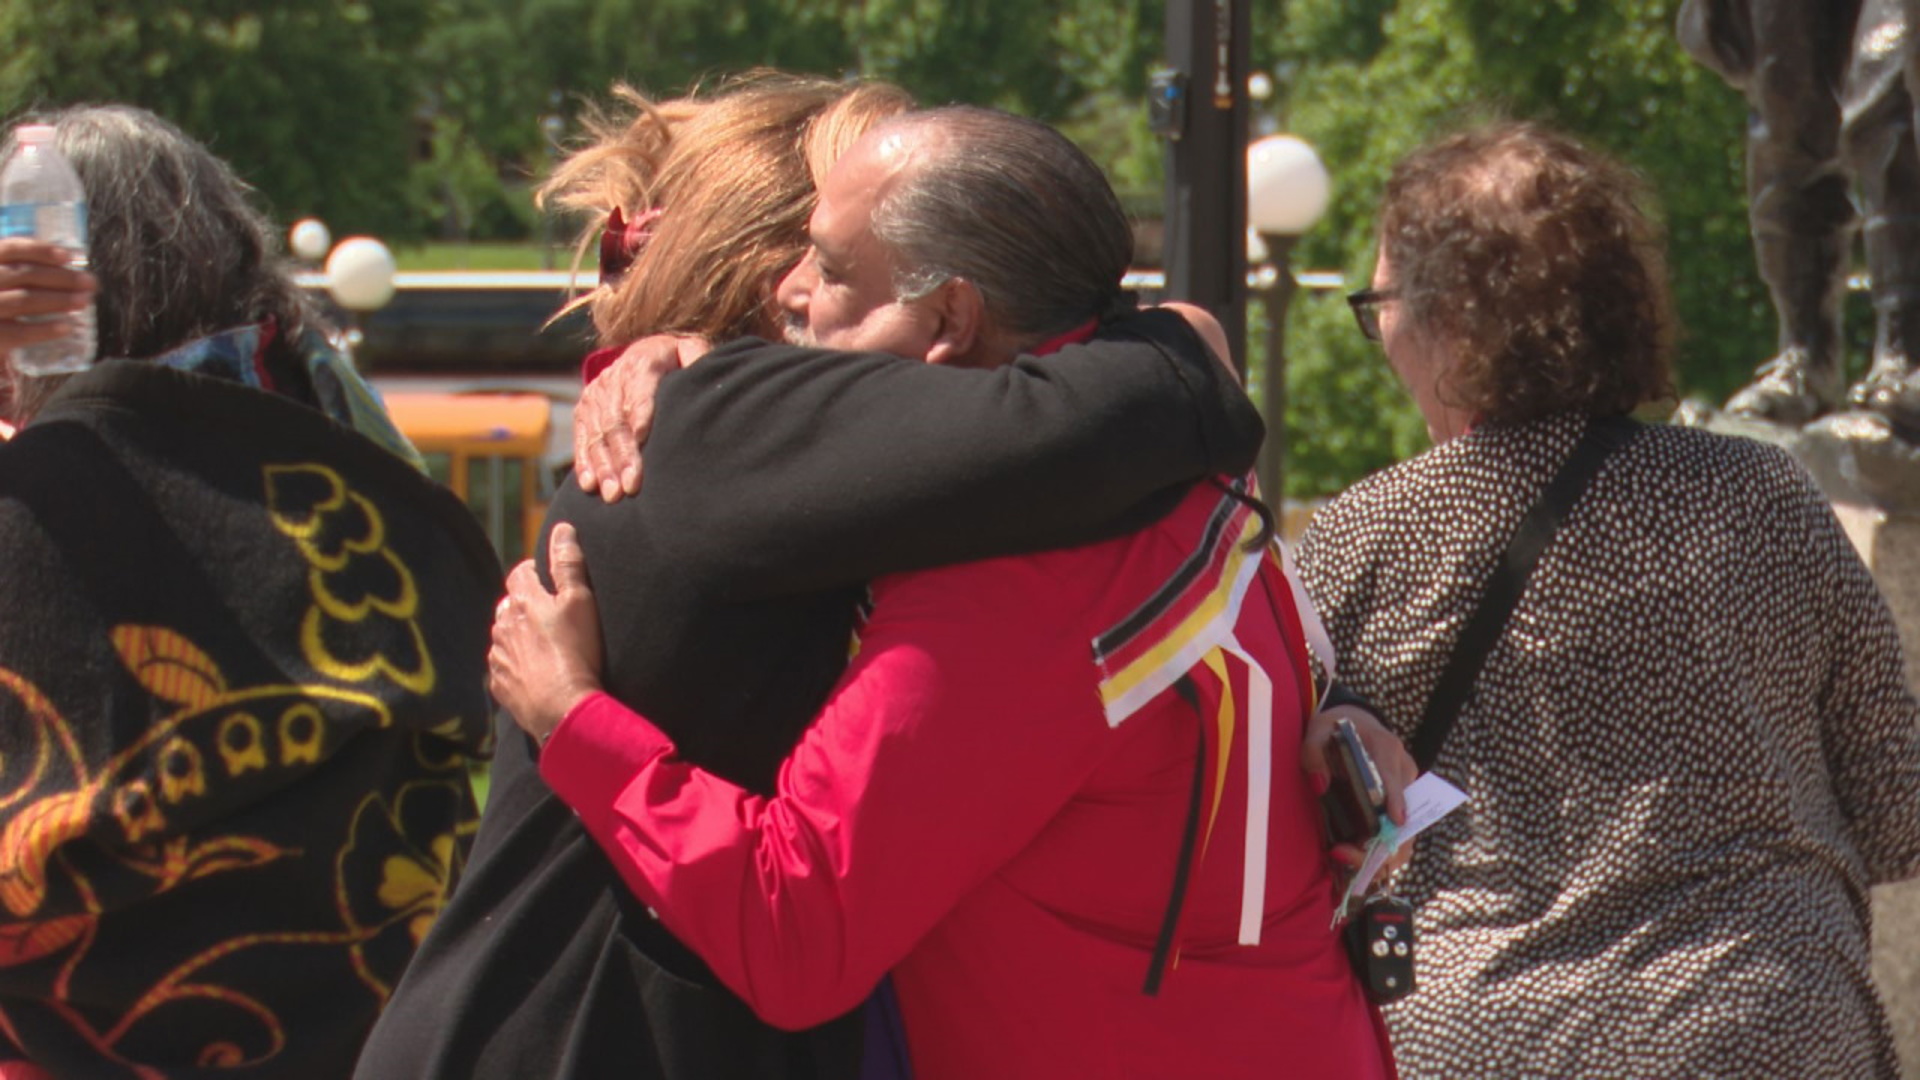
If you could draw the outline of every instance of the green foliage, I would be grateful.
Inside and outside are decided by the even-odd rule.
[[[997,0],[871,0],[849,7],[844,29],[855,45],[860,70],[911,87],[929,104],[967,102],[1013,109],[1046,118],[1056,117],[1078,96],[1076,83],[1053,61],[1052,6],[1038,3],[1012,4]]]
[[[395,239],[524,237],[539,228],[524,190],[551,165],[556,146],[578,132],[577,112],[619,80],[663,96],[755,66],[896,79],[927,102],[989,103],[1067,124],[1118,167],[1123,186],[1157,187],[1160,157],[1137,105],[1164,16],[1160,0],[1061,0],[1039,4],[986,0],[399,0],[278,0],[272,5],[213,0],[0,0],[0,108],[118,99],[152,108],[208,142],[262,190],[278,218],[319,215],[340,235],[367,231]]]
[[[570,268],[570,251],[565,249],[544,248],[537,244],[500,242],[484,243],[430,243],[424,245],[395,247],[394,252],[399,272],[498,271],[536,271],[557,269],[564,271]],[[592,264],[590,259],[585,272],[592,274]]]
[[[427,0],[280,0],[270,5],[240,5],[219,0],[141,0],[140,4],[54,0],[0,0],[0,104],[10,114],[26,107],[113,100],[140,104],[164,115],[209,144],[266,193],[275,211],[284,216],[313,213],[335,223],[336,232],[363,231],[403,237],[418,229],[406,195],[406,161],[417,100],[409,87],[410,54],[426,34],[431,13]]]
[[[1107,167],[1131,206],[1159,205],[1164,149],[1146,128],[1146,74],[1160,59],[1167,0],[279,0],[271,5],[194,0],[0,0],[0,107],[116,99],[149,106],[202,137],[260,187],[282,220],[314,213],[340,235],[375,232],[395,242],[529,240],[552,230],[532,211],[528,188],[578,135],[577,112],[619,80],[663,96],[754,65],[893,78],[926,101],[994,104],[1056,122]],[[1672,29],[1679,0],[1262,0],[1254,5],[1254,66],[1277,74],[1280,122],[1315,143],[1333,175],[1335,198],[1324,221],[1296,246],[1295,266],[1342,271],[1355,288],[1371,274],[1374,205],[1393,161],[1443,130],[1490,114],[1536,118],[1577,133],[1635,163],[1650,180],[1671,232],[1673,282],[1683,322],[1682,390],[1721,399],[1770,349],[1772,318],[1748,248],[1742,173],[1743,102],[1678,48]],[[1377,349],[1360,339],[1336,294],[1301,294],[1289,318],[1288,494],[1322,495],[1422,447],[1425,434]],[[1253,378],[1263,378],[1262,313],[1253,310]]]
[[[1158,206],[1164,181],[1164,160],[1160,142],[1150,133],[1145,106],[1148,73],[1160,60],[1165,18],[1164,3],[1137,0],[1103,3],[1082,1],[1063,5],[1054,22],[1050,44],[1060,69],[1079,87],[1078,96],[1057,113],[1046,116],[1106,167],[1117,189],[1137,200]]]
[[[1421,451],[1427,444],[1425,430],[1380,350],[1361,339],[1340,291],[1302,290],[1295,295],[1287,322],[1286,454],[1284,484],[1288,498],[1307,499],[1333,494],[1356,479]],[[1268,363],[1268,312],[1259,304],[1249,310],[1249,389],[1263,405]]]

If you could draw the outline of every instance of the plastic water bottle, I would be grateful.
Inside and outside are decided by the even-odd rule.
[[[28,123],[15,129],[16,148],[0,172],[0,236],[30,236],[71,250],[73,267],[84,270],[88,264],[87,210],[85,193],[78,175],[56,145],[54,126]],[[9,359],[15,373],[26,377],[83,371],[92,364],[96,351],[95,313],[91,303],[83,311],[22,318],[27,319],[72,321],[74,332],[57,339],[12,350]]]

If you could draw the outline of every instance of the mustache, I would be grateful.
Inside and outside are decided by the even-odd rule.
[[[795,313],[787,313],[781,320],[781,336],[788,345],[810,348],[817,347],[817,343],[810,331],[806,319]]]

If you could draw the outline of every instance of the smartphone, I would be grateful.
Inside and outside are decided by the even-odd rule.
[[[1320,800],[1332,842],[1364,846],[1378,834],[1385,809],[1385,791],[1378,772],[1351,721],[1343,718],[1337,721],[1324,755],[1329,769],[1329,787]]]

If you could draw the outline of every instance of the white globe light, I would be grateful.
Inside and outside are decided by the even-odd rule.
[[[1326,169],[1310,145],[1293,135],[1264,136],[1247,148],[1249,225],[1261,232],[1296,236],[1310,228],[1324,213],[1330,198],[1330,180]]]
[[[348,238],[334,248],[325,265],[329,292],[341,306],[354,311],[373,311],[385,305],[394,295],[397,265],[389,249],[377,239],[362,236]]]
[[[318,262],[325,257],[331,244],[331,235],[324,223],[314,217],[299,220],[290,230],[289,245],[296,257],[312,262]]]

